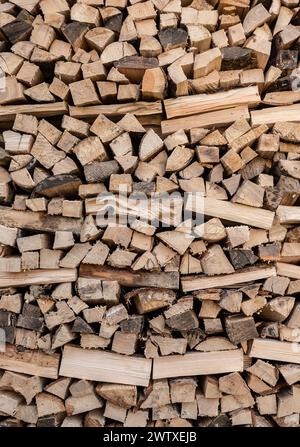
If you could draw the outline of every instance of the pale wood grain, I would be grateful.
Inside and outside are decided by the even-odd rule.
[[[209,277],[203,275],[193,276],[189,276],[181,279],[182,291],[187,292],[197,290],[201,290],[205,289],[223,287],[234,285],[237,285],[253,281],[267,278],[272,276],[276,276],[276,267],[266,267],[264,268],[255,268],[251,270],[238,273],[234,273],[226,275],[221,275]]]
[[[150,378],[152,361],[141,357],[133,357],[96,350],[86,350],[72,346],[66,346],[64,350],[59,374],[62,376],[104,382],[143,386],[148,386]]]
[[[153,359],[153,379],[158,379],[176,377],[180,377],[198,375],[214,374],[227,373],[237,371],[243,371],[243,357],[242,350],[236,349],[237,350],[199,353],[191,353],[184,355],[179,355],[165,356]]]
[[[14,346],[7,344],[6,343],[5,352],[0,352],[0,368],[5,370],[14,371],[14,372],[32,375],[54,379],[58,379],[58,372],[60,356],[59,354],[47,354],[41,351],[26,350],[23,352],[17,352]]]

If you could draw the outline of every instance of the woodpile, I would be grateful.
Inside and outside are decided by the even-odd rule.
[[[300,426],[300,280],[300,63],[300,0],[11,0],[0,4],[0,426],[77,427],[195,427],[220,426],[291,427]]]

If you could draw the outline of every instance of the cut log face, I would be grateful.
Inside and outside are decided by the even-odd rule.
[[[300,427],[300,400],[300,305],[297,298],[300,292],[300,103],[299,84],[300,0],[129,0],[4,0],[0,2],[0,332],[0,426],[27,427],[127,427],[213,427],[226,426]]]

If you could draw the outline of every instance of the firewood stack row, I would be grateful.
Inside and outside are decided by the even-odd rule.
[[[300,79],[298,71],[300,40],[300,0],[13,0],[0,2],[0,128],[0,426],[177,427],[204,426],[300,426],[300,306],[297,300],[300,292]]]

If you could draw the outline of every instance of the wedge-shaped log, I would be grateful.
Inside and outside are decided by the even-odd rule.
[[[199,353],[190,353],[183,356],[179,355],[166,356],[153,359],[153,379],[157,379],[177,377],[194,376],[198,375],[215,374],[227,373],[237,371],[243,371],[243,355],[240,349],[235,350]]]
[[[103,382],[142,386],[148,386],[150,379],[152,363],[151,360],[140,357],[133,357],[93,350],[87,350],[72,346],[66,346],[64,350],[59,374],[62,376]]]

